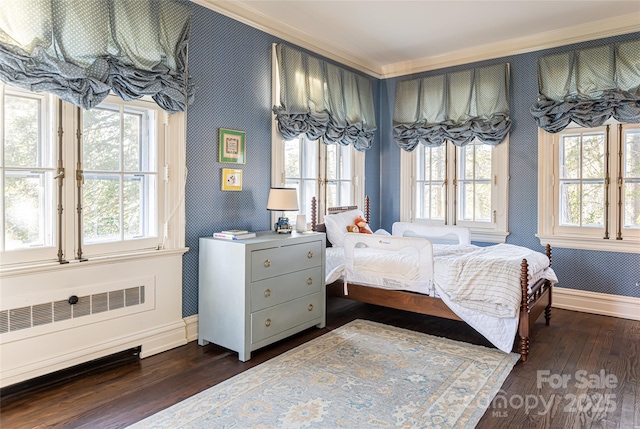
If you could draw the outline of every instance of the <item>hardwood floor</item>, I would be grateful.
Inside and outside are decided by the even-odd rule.
[[[490,346],[484,338],[464,323],[353,302],[338,298],[328,298],[327,328],[321,330],[312,328],[292,337],[252,353],[252,359],[245,363],[240,362],[235,353],[214,345],[201,347],[194,341],[186,345],[133,363],[79,376],[64,383],[35,393],[19,394],[4,398],[0,413],[0,428],[121,428],[138,421],[294,347],[357,318],[366,319],[467,342]],[[550,327],[544,326],[544,317],[540,318],[533,329],[529,360],[525,363],[518,363],[508,377],[499,393],[479,423],[479,428],[640,428],[640,322],[554,309]]]

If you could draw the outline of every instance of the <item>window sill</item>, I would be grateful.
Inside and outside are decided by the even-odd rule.
[[[545,246],[549,244],[554,248],[562,248],[601,251],[629,253],[640,254],[640,241],[629,239],[626,240],[606,239],[590,237],[573,237],[536,234],[540,241],[541,245]]]
[[[94,266],[128,261],[157,258],[175,255],[181,255],[187,252],[189,248],[184,247],[175,249],[151,250],[128,253],[97,256],[85,261],[72,260],[65,264],[60,264],[56,261],[52,262],[22,264],[2,267],[0,269],[0,278],[12,276],[58,271],[68,269],[85,268],[90,266]]]
[[[508,232],[475,230],[471,229],[471,241],[474,242],[501,243],[506,243],[506,238],[510,233]]]

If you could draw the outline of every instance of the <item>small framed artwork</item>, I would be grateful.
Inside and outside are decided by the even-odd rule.
[[[245,159],[245,132],[236,130],[219,128],[219,163],[230,163],[245,164],[246,160]]]
[[[242,169],[234,169],[222,168],[222,191],[242,191]]]

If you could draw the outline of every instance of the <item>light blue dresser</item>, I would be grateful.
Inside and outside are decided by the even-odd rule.
[[[271,231],[258,232],[256,238],[244,240],[228,240],[206,237],[200,238],[199,263],[199,298],[198,345],[205,345],[210,342],[238,352],[240,361],[250,360],[252,351],[313,326],[323,328],[326,322],[325,265],[325,233],[304,233],[278,234]]]

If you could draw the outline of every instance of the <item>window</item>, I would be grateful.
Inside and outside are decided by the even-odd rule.
[[[445,145],[437,147],[427,147],[420,145],[412,152],[401,151],[401,221],[418,222],[436,225],[457,225],[469,227],[472,232],[472,240],[487,242],[504,242],[508,233],[507,229],[508,169],[508,139],[498,146],[485,145],[477,140],[463,147],[457,147],[449,142]]]
[[[279,136],[274,145],[273,169],[274,173],[273,186],[280,186],[296,188],[298,193],[300,211],[296,213],[292,211],[284,214],[292,220],[295,219],[295,213],[306,214],[310,222],[311,210],[310,204],[311,198],[315,196],[318,202],[318,213],[324,213],[327,207],[333,207],[347,205],[354,205],[363,206],[364,199],[361,185],[364,174],[364,153],[356,151],[352,146],[333,145],[325,145],[318,140],[310,141],[306,136],[302,135],[292,140],[284,140]]]
[[[542,243],[562,247],[640,253],[640,124],[621,124],[611,119],[605,126],[594,128],[583,128],[573,124],[555,135],[539,130],[539,197],[538,236]]]
[[[175,185],[168,186],[168,169],[165,165],[165,133],[180,140],[179,131],[183,125],[183,114],[176,114],[174,121],[152,101],[139,100],[126,102],[112,95],[96,108],[86,111],[59,100],[53,96],[0,85],[2,101],[0,160],[3,211],[0,244],[3,265],[48,262],[67,262],[126,252],[158,249],[167,239],[169,213],[166,195]],[[176,177],[175,184],[183,182]]]
[[[297,188],[299,203],[299,212],[285,212],[284,216],[289,218],[293,226],[297,214],[305,214],[309,223],[311,219],[311,198],[315,196],[317,200],[317,210],[319,215],[325,213],[327,207],[350,205],[364,206],[364,184],[365,154],[354,149],[351,145],[345,146],[334,144],[326,145],[319,140],[311,141],[303,134],[294,139],[285,140],[278,130],[277,120],[274,118],[272,126],[272,186]],[[272,101],[274,106],[279,103],[280,83],[274,44],[272,63]],[[272,213],[272,222],[275,223],[279,213]],[[323,221],[321,216],[318,221]]]

